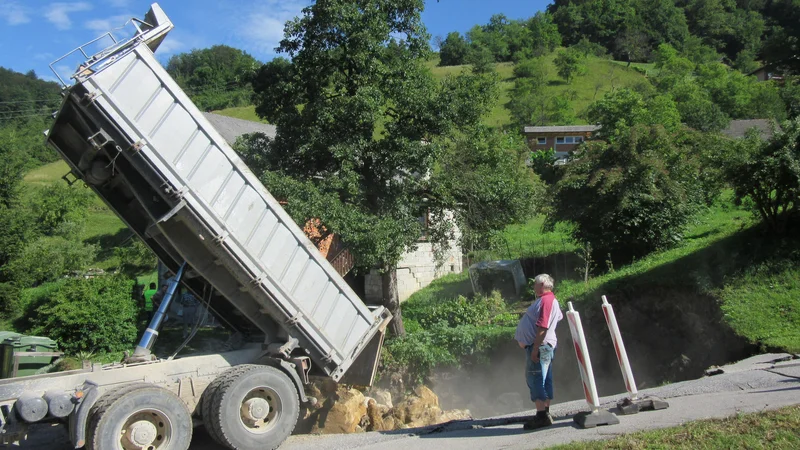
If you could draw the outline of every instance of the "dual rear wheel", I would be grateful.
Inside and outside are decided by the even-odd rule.
[[[225,447],[238,450],[275,449],[292,433],[299,415],[299,400],[297,390],[289,377],[277,368],[260,365],[241,365],[230,369],[219,376],[206,388],[201,399],[200,411],[208,434],[218,443]],[[188,450],[192,437],[192,421],[190,412],[182,400],[172,392],[152,384],[135,383],[110,391],[101,397],[89,411],[86,450]]]

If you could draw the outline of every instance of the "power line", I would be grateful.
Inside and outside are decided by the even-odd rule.
[[[0,104],[10,104],[33,103],[37,103],[56,102],[60,101],[58,97],[55,97],[51,99],[24,100],[2,101],[0,101]]]

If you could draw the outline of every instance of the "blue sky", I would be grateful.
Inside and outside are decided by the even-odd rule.
[[[42,78],[55,79],[47,65],[63,54],[105,32],[122,25],[131,17],[143,18],[152,0],[88,0],[66,1],[34,0],[0,0],[0,66],[23,72],[33,69]],[[299,14],[302,8],[312,2],[305,0],[160,0],[160,5],[176,26],[156,53],[164,63],[169,55],[218,44],[224,44],[243,49],[260,60],[267,61],[275,56],[274,49],[282,36],[284,23]],[[545,0],[440,0],[427,0],[423,19],[430,34],[444,36],[451,31],[465,32],[474,25],[487,23],[492,14],[502,13],[511,18],[526,18],[545,8],[549,2]]]

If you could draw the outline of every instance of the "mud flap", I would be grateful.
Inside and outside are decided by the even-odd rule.
[[[340,383],[349,384],[366,387],[371,387],[377,370],[385,334],[385,328],[376,333],[371,340],[365,347],[349,368],[345,374],[339,381]]]

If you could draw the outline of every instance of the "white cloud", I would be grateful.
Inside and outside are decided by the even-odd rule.
[[[0,18],[4,19],[7,24],[12,26],[29,22],[28,11],[26,7],[21,5],[15,1],[5,1],[0,4]]]
[[[72,13],[90,10],[92,6],[86,2],[74,2],[72,3],[54,3],[50,4],[44,14],[45,18],[59,29],[64,30],[70,29],[72,25],[72,21],[69,16]]]
[[[302,9],[311,2],[303,0],[290,0],[286,1],[268,0],[255,5],[248,11],[243,11],[245,15],[237,31],[240,38],[247,42],[248,47],[263,53],[273,54],[275,49],[284,35],[284,27],[286,22],[300,15]]]
[[[120,14],[122,15],[117,15],[103,19],[96,19],[88,21],[85,25],[87,29],[97,32],[103,33],[104,32],[110,31],[123,26],[134,15],[126,14]]]
[[[167,56],[171,55],[187,50],[187,45],[182,41],[178,39],[168,35],[164,40],[159,46],[156,52],[160,56]]]

